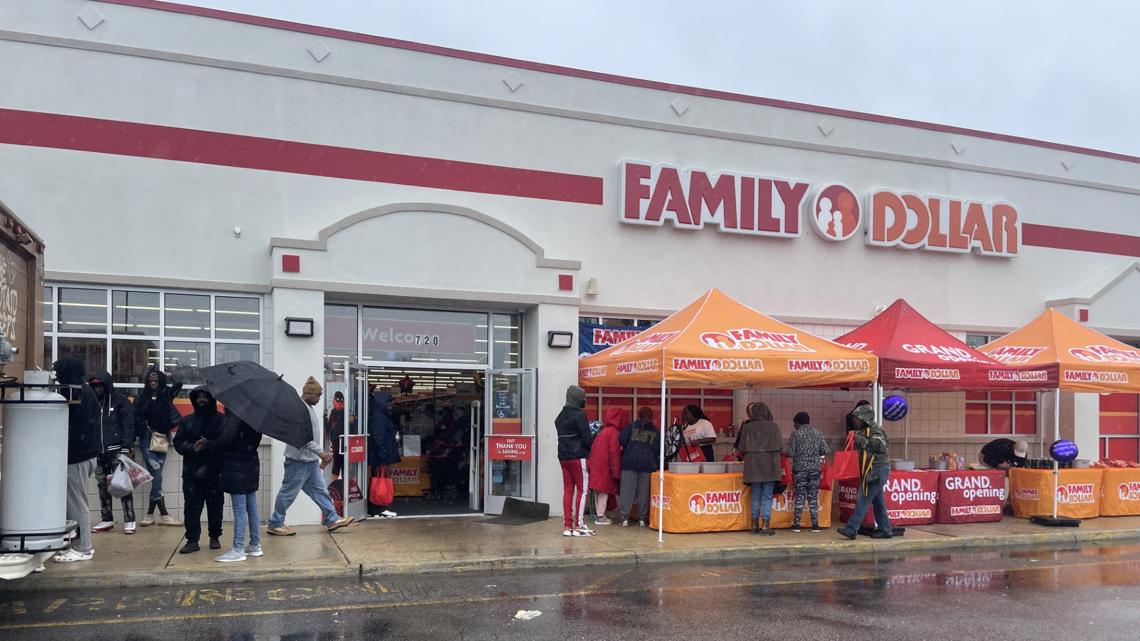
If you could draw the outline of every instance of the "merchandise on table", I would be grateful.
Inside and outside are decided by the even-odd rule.
[[[1060,469],[1058,473],[1057,486],[1055,494],[1057,498],[1057,515],[1061,517],[1084,519],[1097,517],[1100,513],[1101,491],[1104,469]],[[1028,519],[1033,516],[1053,516],[1053,472],[1049,470],[1011,468],[1009,472],[1011,503],[1015,516]]]
[[[888,514],[892,526],[920,525],[933,524],[938,500],[938,484],[939,472],[928,470],[916,470],[914,471],[892,471],[884,490]],[[860,481],[856,479],[838,481],[839,494],[840,520],[845,521],[851,517],[854,511]],[[875,525],[873,511],[869,510],[861,525]]]
[[[936,524],[954,524],[1001,521],[1003,517],[1003,508],[1006,496],[1006,473],[1002,470],[960,470],[938,472],[938,500],[936,518]]]

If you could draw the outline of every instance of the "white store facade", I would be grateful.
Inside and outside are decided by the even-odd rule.
[[[198,367],[234,360],[257,360],[299,387],[311,375],[353,396],[344,368],[385,389],[409,381],[406,433],[413,434],[419,413],[477,427],[470,456],[452,472],[469,474],[464,501],[473,512],[496,511],[505,495],[541,501],[560,513],[561,483],[553,424],[567,386],[577,382],[579,324],[643,327],[715,287],[771,316],[826,337],[841,336],[899,297],[957,336],[983,343],[1054,307],[1132,345],[1140,339],[1140,158],[928,124],[643,81],[212,11],[135,0],[0,2],[0,160],[0,199],[46,241],[45,360],[79,354],[129,388],[153,362],[194,383]],[[907,428],[910,459],[954,450],[970,458],[994,434],[1019,434],[1035,443],[1052,410],[1047,396],[915,395]],[[1140,447],[1135,400],[1066,394],[1062,400],[1062,428],[1089,458]],[[723,423],[738,420],[747,401],[764,398],[789,430],[792,413],[808,409],[827,436],[838,437],[855,392],[773,391],[712,395],[697,390],[677,393],[676,403],[706,403]],[[530,441],[529,459],[490,459],[478,442],[497,433]],[[590,413],[644,404],[633,389],[590,390]],[[280,480],[283,445],[263,447],[263,512]],[[317,522],[316,508],[300,500],[289,513],[292,523]],[[312,337],[286,335],[286,319],[312,320]],[[564,332],[574,336],[570,350],[549,345]],[[177,467],[166,471],[167,488],[177,492]],[[1118,419],[1102,433],[1103,411]],[[890,426],[899,449],[903,424]],[[431,426],[418,432],[427,451]]]

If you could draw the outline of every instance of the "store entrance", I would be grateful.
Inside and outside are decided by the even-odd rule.
[[[456,515],[482,513],[482,478],[483,404],[485,396],[484,373],[478,370],[369,367],[367,371],[368,390],[386,390],[391,393],[390,415],[397,428],[401,462],[386,469],[393,480],[396,501],[390,509],[402,516]]]

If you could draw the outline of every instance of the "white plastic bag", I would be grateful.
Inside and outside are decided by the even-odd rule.
[[[124,497],[132,493],[134,486],[132,482],[127,468],[120,458],[116,463],[116,467],[110,478],[108,485],[108,490],[113,497],[118,498]]]
[[[134,489],[154,479],[147,469],[124,454],[120,454],[118,460],[126,469]]]

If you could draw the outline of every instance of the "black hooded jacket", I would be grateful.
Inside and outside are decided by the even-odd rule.
[[[193,408],[193,414],[183,419],[180,427],[172,442],[177,452],[183,456],[182,476],[184,480],[208,485],[219,482],[222,469],[223,453],[217,450],[218,441],[222,436],[226,416],[218,410],[215,399],[205,386],[198,386],[189,395]],[[206,446],[201,452],[195,451],[195,444],[202,438],[206,439]],[[204,394],[208,400],[206,407],[198,407],[197,398]]]
[[[261,434],[252,429],[247,423],[231,412],[227,412],[221,435],[214,446],[213,450],[222,454],[222,464],[220,478],[220,489],[226,493],[243,495],[258,491],[260,473],[258,447],[261,441]]]
[[[85,381],[85,367],[82,361],[76,358],[65,358],[53,363],[57,382],[62,385],[78,385],[81,389],[68,391],[76,393],[72,397],[69,393],[68,444],[68,464],[74,464],[94,458],[100,454],[99,403],[95,393]]]
[[[137,396],[134,405],[136,432],[140,437],[146,435],[148,429],[169,435],[172,426],[179,423],[181,417],[173,404],[173,399],[177,397],[182,388],[182,382],[175,382],[168,387],[166,374],[152,367],[144,378],[144,387]],[[156,373],[158,377],[158,389],[152,391],[146,383],[151,373]],[[142,446],[147,448],[147,443]]]
[[[90,378],[88,382],[97,381],[103,385],[104,393],[101,399],[96,395],[99,411],[97,418],[100,430],[100,450],[102,454],[114,454],[124,450],[132,450],[134,440],[134,416],[133,407],[126,397],[116,391],[110,373],[102,372]]]

